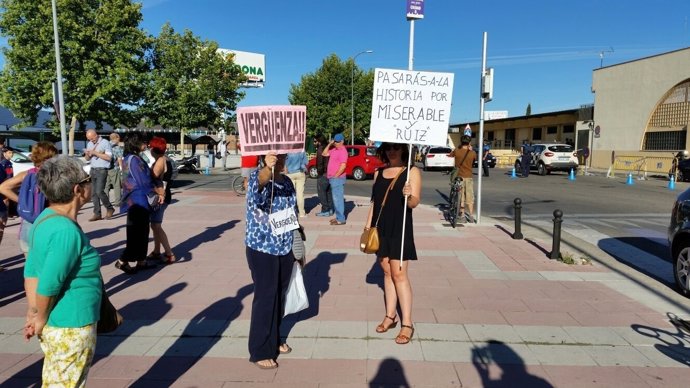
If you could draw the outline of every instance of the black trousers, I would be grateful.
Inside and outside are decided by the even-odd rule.
[[[334,211],[334,209],[330,183],[328,179],[325,175],[317,177],[317,192],[319,200],[321,204],[321,212],[325,212]]]
[[[530,168],[530,157],[528,156],[523,155],[521,159],[522,173],[522,175],[526,177],[529,176]]]
[[[132,205],[127,212],[126,233],[126,246],[121,256],[120,260],[130,262],[145,260],[147,255],[150,225],[150,214],[149,209],[138,205]]]
[[[294,261],[292,252],[283,256],[276,256],[257,251],[247,247],[246,254],[248,264],[254,285],[254,293],[251,316],[248,346],[251,362],[269,359],[276,359],[279,353],[280,337],[279,330],[283,315],[284,307],[283,293],[288,286]]]
[[[102,168],[91,168],[90,172],[92,192],[93,213],[98,216],[101,216],[101,203],[108,210],[114,210],[114,206],[110,203],[108,195],[105,191],[105,188],[109,170]]]

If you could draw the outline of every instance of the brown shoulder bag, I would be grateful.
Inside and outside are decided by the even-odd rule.
[[[398,178],[406,168],[404,166],[390,184],[385,194],[374,226],[370,227],[365,227],[360,238],[360,250],[365,253],[370,254],[376,253],[379,248],[379,238],[377,228],[377,226],[387,199],[389,193],[395,184]]]

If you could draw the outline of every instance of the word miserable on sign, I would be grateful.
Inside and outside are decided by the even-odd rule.
[[[374,79],[374,85],[372,106],[371,135],[371,140],[382,141],[434,145],[446,145],[446,140],[452,96],[452,91],[454,74],[386,69],[376,69]]]
[[[237,109],[237,120],[242,148],[242,154],[247,155],[263,155],[270,151],[281,153],[299,152],[303,150],[306,137],[306,106],[260,106],[258,107],[243,107]]]

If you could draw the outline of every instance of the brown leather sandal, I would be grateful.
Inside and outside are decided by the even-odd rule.
[[[395,320],[396,316],[392,317],[385,315],[384,321],[376,327],[376,332],[379,333],[384,333],[388,331],[388,330],[396,327],[397,325],[397,321]],[[385,326],[384,323],[386,319],[390,319],[392,321],[389,325]]]
[[[401,324],[401,332],[396,336],[395,341],[398,344],[408,344],[411,340],[414,334],[414,327],[410,325],[407,325]],[[402,330],[406,328],[411,330],[411,332],[409,336],[402,334]]]

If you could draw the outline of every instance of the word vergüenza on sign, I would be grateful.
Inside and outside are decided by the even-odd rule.
[[[304,149],[306,130],[306,106],[261,106],[257,107],[243,107],[237,109],[237,121],[243,155],[263,155],[270,151],[281,153],[299,152]]]
[[[371,128],[371,139],[377,141],[434,145],[445,145],[446,141],[452,97],[454,74],[386,69],[376,69],[373,94]]]

